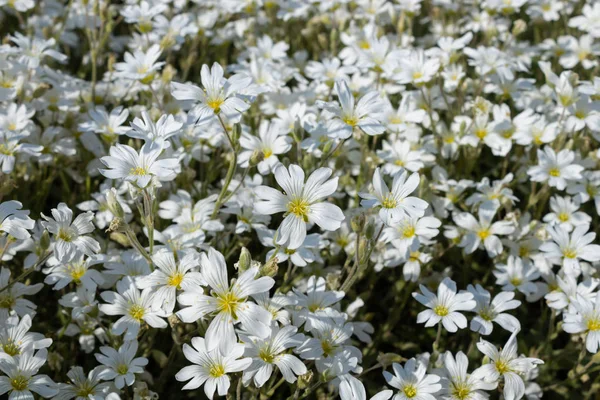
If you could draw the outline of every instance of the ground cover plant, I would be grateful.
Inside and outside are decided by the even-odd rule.
[[[120,0],[0,0],[0,397],[12,399],[212,399],[473,400],[600,399],[600,246],[596,237],[600,224],[600,2],[565,0]]]

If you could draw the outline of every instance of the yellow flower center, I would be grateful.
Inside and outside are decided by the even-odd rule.
[[[218,307],[219,312],[224,312],[235,317],[237,309],[239,305],[242,301],[242,299],[237,298],[234,293],[228,292],[224,294],[217,297],[217,301]]]
[[[413,80],[417,80],[422,78],[424,74],[420,71],[417,71],[412,74],[412,76]]]
[[[327,340],[322,340],[321,342],[321,346],[323,351],[323,355],[324,357],[328,357],[334,353],[336,349],[336,346]]]
[[[68,242],[72,241],[73,237],[72,233],[68,228],[66,229],[60,228],[58,233],[57,236],[60,239],[66,242]]]
[[[481,318],[487,321],[492,321],[494,317],[494,313],[493,312],[489,307],[484,307],[483,309],[479,311],[479,314]]]
[[[565,258],[573,259],[577,257],[577,252],[574,250],[570,248],[568,248],[563,251],[563,254]]]
[[[490,236],[490,231],[488,229],[484,229],[480,231],[477,234],[481,240],[484,240]]]
[[[81,264],[79,265],[71,265],[67,267],[70,273],[72,280],[77,284],[81,283],[81,278],[85,275],[86,271],[85,267]]]
[[[347,116],[343,118],[343,122],[344,122],[352,127],[355,127],[358,123],[359,121],[357,117],[352,115],[353,116]]]
[[[446,306],[442,305],[438,305],[434,307],[433,310],[438,316],[443,317],[447,316],[449,312],[448,308]]]
[[[521,285],[522,283],[522,279],[517,277],[514,277],[510,279],[510,283],[514,286],[517,287]]]
[[[480,139],[482,139],[486,137],[488,132],[487,131],[485,128],[480,128],[482,129],[478,129],[475,131],[475,135]]]
[[[305,221],[308,221],[309,203],[305,200],[301,198],[296,198],[288,203],[288,212],[300,217]]]
[[[140,176],[148,174],[146,169],[140,166],[138,166],[134,168],[131,168],[130,173],[130,175]]]
[[[519,249],[519,256],[522,257],[528,257],[530,253],[530,252],[529,248],[525,246],[521,246]]]
[[[390,193],[388,193],[381,203],[383,208],[390,209],[394,208],[397,206],[397,202],[393,195]]]
[[[458,382],[452,384],[451,391],[453,397],[462,400],[467,400],[471,392],[469,385],[464,382]]]
[[[569,214],[564,212],[558,214],[558,218],[560,222],[567,222],[569,219]]]
[[[265,159],[271,156],[272,154],[273,156],[273,152],[272,149],[266,148],[264,149],[263,150],[263,154]]]
[[[11,385],[14,391],[22,391],[28,388],[29,378],[26,377],[21,375],[18,375],[16,376],[10,380]]]
[[[414,226],[412,225],[410,225],[403,228],[402,233],[403,238],[412,238],[415,234],[416,230]]]
[[[216,365],[211,366],[209,370],[209,375],[214,378],[218,378],[224,375],[225,373],[225,369],[223,365],[219,364],[214,364]]]
[[[129,366],[126,364],[121,364],[117,366],[116,371],[119,375],[125,375],[127,374],[129,370]]]
[[[215,113],[219,113],[220,112],[220,108],[224,101],[219,98],[215,99],[211,99],[208,101],[207,102],[208,107],[209,107],[214,110]]]
[[[271,352],[270,352],[268,347],[261,349],[259,353],[259,358],[266,362],[267,363],[271,363],[274,361],[274,357]]]
[[[92,386],[87,382],[84,382],[82,386],[77,389],[76,395],[79,397],[88,398],[89,396],[94,394],[94,387]]]
[[[502,360],[498,360],[495,362],[495,366],[498,372],[498,373],[503,374],[510,372],[510,368],[507,362],[506,362]]]
[[[417,389],[414,384],[406,384],[408,385],[404,386],[402,390],[404,394],[407,398],[412,398],[416,396],[417,394]]]
[[[594,317],[596,318],[592,318],[587,321],[587,327],[589,331],[600,331],[600,317]]]
[[[560,175],[560,170],[556,167],[554,167],[549,170],[548,174],[553,177],[559,177]]]
[[[144,308],[139,305],[135,304],[130,307],[129,311],[129,315],[134,319],[139,322],[143,319],[145,312]]]
[[[5,353],[11,356],[15,356],[19,354],[20,354],[20,346],[11,339],[8,339],[8,342],[2,346],[3,349]]]
[[[10,309],[14,306],[15,302],[15,300],[10,294],[4,297],[0,297],[0,308],[5,309]]]
[[[180,286],[183,280],[184,276],[183,274],[179,273],[175,273],[175,274],[170,277],[169,276],[168,282],[167,282],[169,286],[171,286],[175,287],[179,289],[182,287]]]

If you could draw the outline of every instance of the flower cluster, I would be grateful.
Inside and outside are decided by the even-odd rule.
[[[170,398],[400,400],[570,399],[595,397],[600,385],[600,246],[596,237],[600,223],[600,2],[565,0],[491,0],[454,2],[446,0],[70,0],[0,0],[0,299],[0,395],[12,399],[105,400]]]

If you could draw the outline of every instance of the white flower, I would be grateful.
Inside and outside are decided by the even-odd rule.
[[[338,319],[343,315],[334,307],[345,295],[343,291],[328,291],[326,287],[326,280],[322,277],[311,276],[308,280],[305,294],[297,289],[293,289],[293,293],[288,296],[294,300],[295,308],[293,312],[293,324],[300,327],[305,323],[305,330],[313,330],[319,321],[329,318]]]
[[[338,178],[329,179],[332,173],[330,168],[319,168],[311,174],[305,182],[305,174],[301,167],[290,164],[289,169],[282,165],[275,167],[274,175],[278,183],[284,190],[285,194],[267,186],[258,186],[255,190],[256,195],[259,200],[255,203],[255,213],[267,215],[284,212],[285,217],[277,232],[275,242],[279,245],[286,245],[291,249],[296,249],[305,241],[307,229],[307,223],[315,223],[323,229],[331,231],[337,230],[345,218],[340,208],[332,204],[319,201],[334,193],[337,188]]]
[[[22,210],[22,203],[18,201],[13,200],[0,203],[0,232],[3,232],[17,239],[26,239],[31,236],[29,230],[33,229],[35,225],[35,221],[30,218],[28,210]]]
[[[496,269],[493,273],[496,277],[496,285],[502,285],[502,290],[507,291],[512,291],[517,290],[526,295],[531,295],[537,291],[536,285],[532,282],[540,276],[539,271],[528,260],[513,256],[509,256],[506,264],[497,264]]]
[[[515,331],[500,352],[493,344],[482,339],[477,343],[477,347],[485,356],[489,357],[490,362],[480,367],[481,372],[488,382],[498,382],[501,376],[504,380],[504,384],[503,395],[506,400],[517,400],[522,398],[525,391],[525,387],[522,375],[535,368],[539,364],[543,364],[542,360],[535,358],[518,357],[516,336],[519,331]]]
[[[574,163],[575,159],[575,153],[566,149],[562,150],[557,153],[549,146],[545,146],[543,150],[537,150],[539,166],[530,167],[527,172],[531,180],[537,182],[544,182],[548,181],[549,186],[554,187],[561,191],[565,189],[568,181],[578,180],[582,178],[581,172],[585,169],[583,166]]]
[[[394,226],[385,228],[382,234],[382,239],[391,243],[401,251],[406,252],[413,244],[419,245],[422,243],[428,244],[439,232],[438,228],[441,226],[441,221],[434,217],[424,217],[420,218],[405,218],[398,221],[394,221]]]
[[[210,70],[208,65],[203,65],[201,71],[201,80],[203,89],[191,84],[171,83],[173,89],[172,92],[173,97],[178,100],[190,100],[196,102],[200,102],[191,111],[199,124],[206,122],[222,112],[230,122],[235,123],[240,121],[242,113],[249,109],[250,105],[238,97],[238,92],[248,87],[252,81],[251,77],[240,74],[233,75],[229,79],[225,79],[223,69],[219,64],[215,62]]]
[[[559,276],[556,276],[556,283],[558,287],[554,290],[546,294],[545,297],[548,306],[556,310],[562,310],[568,307],[570,311],[573,306],[573,302],[578,296],[582,296],[592,302],[597,293],[593,292],[600,283],[600,280],[594,278],[585,280],[578,284],[576,278],[571,275],[564,275],[563,277]]]
[[[148,84],[153,81],[158,71],[166,62],[157,62],[162,52],[158,44],[154,44],[144,53],[142,50],[138,49],[132,54],[128,52],[124,54],[124,62],[115,63],[114,67],[117,72],[116,75],[123,78],[131,80],[136,80],[144,84]]]
[[[7,376],[0,376],[0,395],[10,392],[9,399],[14,400],[18,399],[29,400],[33,400],[35,396],[30,392],[34,392],[45,398],[50,398],[58,393],[58,389],[56,384],[51,378],[46,375],[36,375],[40,368],[45,364],[47,357],[47,349],[42,349],[34,353],[34,349],[30,348],[21,354],[14,357],[12,357],[5,353],[0,353],[0,370]]]
[[[515,317],[503,312],[505,311],[517,308],[521,305],[520,301],[514,300],[515,292],[501,292],[492,299],[490,293],[478,284],[476,286],[468,285],[467,290],[473,294],[477,305],[474,310],[478,315],[471,320],[470,329],[483,335],[488,335],[492,333],[493,329],[492,321],[495,322],[503,328],[511,332],[521,329],[520,321]]]
[[[110,142],[116,139],[116,136],[125,134],[130,129],[123,125],[129,116],[129,111],[121,106],[111,109],[110,115],[104,107],[97,107],[92,109],[88,112],[91,119],[79,125],[80,129],[85,132],[93,132],[99,134]]]
[[[91,256],[100,251],[100,244],[93,238],[85,235],[94,231],[95,228],[92,222],[94,215],[91,211],[80,214],[73,221],[73,211],[64,203],[59,203],[57,208],[51,210],[52,218],[42,214],[42,218],[47,222],[42,222],[42,226],[54,236],[55,241],[53,245],[54,255],[59,262],[68,262],[75,259],[79,253],[83,253],[84,255]]]
[[[549,213],[544,216],[543,221],[548,223],[552,226],[559,226],[568,232],[572,231],[574,226],[585,225],[589,225],[591,222],[591,217],[585,213],[577,210],[579,209],[579,205],[578,201],[574,201],[569,197],[565,197],[553,196],[550,200],[550,208],[552,212]]]
[[[441,382],[443,387],[442,396],[443,400],[485,400],[489,397],[481,390],[492,390],[496,387],[496,383],[490,383],[485,381],[485,377],[482,373],[481,369],[477,369],[469,374],[468,371],[468,359],[466,355],[460,351],[456,354],[456,359],[449,350],[443,357],[446,376],[442,378]]]
[[[210,247],[207,254],[203,252],[200,260],[202,276],[207,283],[211,290],[210,296],[204,294],[202,287],[186,291],[178,296],[178,302],[186,307],[177,312],[177,316],[186,323],[191,323],[210,315],[214,316],[205,334],[206,346],[210,351],[218,347],[225,353],[228,351],[227,346],[237,341],[233,325],[240,323],[249,334],[263,338],[269,335],[272,315],[265,309],[248,300],[249,296],[268,291],[275,283],[271,277],[261,277],[257,279],[258,267],[251,267],[240,275],[237,280],[230,284],[227,274],[227,267],[223,255]]]
[[[540,246],[540,250],[544,252],[545,257],[557,264],[561,264],[566,274],[571,274],[578,275],[580,271],[580,260],[592,262],[600,260],[600,245],[590,244],[595,240],[596,232],[588,232],[589,224],[577,226],[571,234],[566,231],[560,226],[545,228],[552,238],[552,241],[548,241]]]
[[[429,204],[423,200],[409,195],[415,191],[418,187],[421,179],[417,173],[412,173],[409,177],[407,171],[403,171],[395,175],[393,180],[391,192],[381,175],[379,168],[376,168],[373,177],[373,193],[358,193],[363,198],[361,205],[368,208],[380,207],[379,214],[384,223],[391,225],[396,221],[406,217],[415,218],[422,217]]]
[[[405,363],[404,367],[397,363],[392,363],[393,374],[386,371],[383,372],[387,384],[399,390],[393,398],[395,400],[436,400],[434,394],[438,393],[442,388],[439,376],[434,374],[427,374],[427,369],[426,365],[412,357]],[[393,390],[384,390],[370,400],[386,400],[393,396]]]
[[[335,81],[335,91],[338,96],[339,103],[318,101],[317,105],[333,115],[335,118],[330,121],[327,128],[329,136],[333,138],[346,139],[352,136],[355,126],[369,135],[377,135],[382,134],[385,130],[379,119],[383,104],[377,91],[372,91],[366,94],[355,104],[355,99],[346,81],[342,79]]]
[[[28,332],[32,325],[32,320],[30,315],[25,315],[19,320],[18,316],[14,315],[7,319],[4,323],[0,325],[0,351],[11,356],[15,356],[21,354],[30,348],[35,349],[47,348],[52,344],[52,340],[39,333]]]
[[[438,287],[437,291],[437,295],[428,290],[424,285],[420,285],[420,289],[423,294],[414,292],[412,295],[415,299],[428,308],[428,309],[419,313],[417,317],[417,323],[425,323],[425,327],[431,327],[441,322],[446,330],[450,332],[455,332],[459,329],[464,329],[467,325],[467,320],[459,311],[472,311],[477,304],[472,293],[464,291],[457,293],[456,283],[449,278],[445,278]]]
[[[113,334],[118,335],[125,333],[124,338],[126,341],[136,339],[141,325],[142,321],[155,328],[163,328],[167,326],[166,321],[159,317],[165,317],[164,313],[160,310],[153,307],[154,301],[153,297],[155,294],[151,288],[146,288],[140,293],[134,282],[132,277],[126,277],[118,282],[116,286],[118,292],[106,291],[101,293],[102,299],[111,304],[103,304],[99,305],[99,310],[108,315],[124,315],[114,323],[111,330]]]
[[[411,83],[417,86],[421,86],[431,80],[438,72],[440,65],[439,59],[435,58],[426,58],[426,57],[422,49],[411,51],[409,55],[400,59],[400,72],[393,77],[398,81],[398,83],[404,84]]]
[[[591,353],[597,353],[600,345],[600,292],[598,292],[593,302],[589,299],[579,294],[578,294],[573,302],[574,310],[567,312],[564,316],[563,330],[571,334],[586,333],[586,348]]]
[[[102,379],[107,380],[114,380],[114,384],[117,389],[122,389],[125,385],[130,386],[135,382],[135,374],[139,374],[144,372],[144,366],[148,364],[148,358],[140,357],[134,358],[138,349],[138,343],[135,339],[131,341],[127,341],[117,350],[111,347],[105,346],[100,347],[100,353],[95,354],[97,361],[107,367],[102,375]]]
[[[173,253],[169,251],[159,251],[152,256],[152,261],[156,268],[150,275],[140,277],[136,282],[138,288],[141,289],[151,288],[153,292],[154,307],[163,308],[167,314],[172,314],[176,301],[176,294],[178,290],[190,290],[202,284],[203,280],[199,272],[192,271],[199,266],[199,261],[196,253],[188,253],[176,261]]]
[[[208,399],[212,399],[216,390],[220,397],[226,395],[230,385],[230,377],[226,374],[246,370],[252,362],[252,358],[241,358],[244,353],[244,345],[237,343],[231,343],[226,346],[229,350],[224,355],[219,348],[208,349],[205,340],[200,337],[195,337],[191,339],[192,347],[184,343],[183,350],[186,359],[193,363],[194,365],[184,367],[174,376],[179,382],[190,381],[182,388],[185,390],[192,390],[204,385],[204,391]],[[220,340],[228,340],[228,337],[224,337]]]
[[[243,131],[240,141],[240,146],[245,150],[240,153],[238,160],[241,167],[248,168],[250,159],[256,151],[261,151],[263,158],[257,165],[258,170],[263,176],[271,173],[279,162],[278,155],[287,153],[291,148],[292,139],[284,133],[277,124],[263,120],[260,125],[258,131],[259,136],[257,137]]]
[[[142,119],[136,117],[131,124],[131,129],[126,132],[127,136],[144,140],[146,142],[152,142],[157,141],[164,142],[164,147],[169,147],[169,142],[165,142],[165,140],[179,133],[183,125],[181,122],[176,121],[173,115],[162,115],[155,124],[146,111],[142,111]]]
[[[106,177],[112,179],[123,179],[133,184],[142,189],[146,187],[155,179],[159,181],[168,181],[172,180],[176,177],[179,167],[179,161],[175,158],[170,158],[158,159],[162,152],[164,144],[159,142],[146,142],[138,153],[132,147],[125,145],[117,144],[109,149],[110,155],[101,158],[102,163],[108,168],[98,170]]]
[[[0,272],[0,321],[6,321],[13,312],[22,317],[27,314],[34,315],[37,305],[30,301],[21,297],[28,295],[28,296],[36,294],[43,288],[43,284],[39,283],[31,285],[27,285],[20,282],[15,282],[10,288],[5,289],[9,284],[11,272],[8,268],[1,267]]]
[[[453,215],[453,219],[456,224],[467,231],[458,245],[464,248],[466,254],[472,253],[483,244],[491,258],[503,252],[503,248],[502,243],[497,235],[507,235],[513,232],[515,229],[511,221],[499,221],[492,223],[496,211],[496,207],[490,208],[479,207],[479,221],[476,220],[474,216],[469,213],[465,212]]]
[[[244,356],[252,358],[252,364],[245,369],[243,375],[243,381],[246,386],[253,382],[258,387],[262,387],[272,375],[275,366],[279,369],[287,382],[294,383],[298,376],[305,374],[307,370],[304,364],[298,358],[293,355],[284,353],[287,349],[299,346],[302,342],[303,334],[297,334],[297,327],[290,325],[286,326],[280,329],[275,322],[271,326],[271,333],[268,338],[262,339],[240,335],[245,345],[245,349]]]
[[[107,372],[107,370],[102,367],[97,367],[92,370],[86,375],[82,367],[78,366],[74,366],[68,371],[67,375],[72,383],[58,383],[59,394],[54,397],[55,400],[68,400],[72,399],[79,400],[88,400],[90,397],[102,399],[105,392],[110,387],[110,383],[106,382],[102,383],[101,382]]]
[[[77,254],[72,260],[64,263],[58,262],[52,258],[48,260],[49,267],[42,271],[48,275],[44,281],[45,284],[54,285],[53,289],[58,290],[62,289],[72,282],[79,286],[80,285],[84,286],[87,290],[95,291],[98,285],[104,284],[104,279],[99,271],[92,269],[91,267],[104,261],[103,257],[94,256],[84,259],[83,254]]]

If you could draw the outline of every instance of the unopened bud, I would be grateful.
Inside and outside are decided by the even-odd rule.
[[[527,30],[527,25],[525,21],[521,19],[518,20],[513,23],[512,35],[514,36],[518,36]]]
[[[298,388],[302,390],[307,388],[310,386],[312,379],[313,381],[314,374],[312,370],[308,370],[305,374],[298,377],[298,382],[297,380]]]
[[[337,290],[340,286],[341,282],[340,281],[340,274],[336,273],[328,273],[326,277],[327,286],[332,290]]]
[[[45,251],[46,250],[50,247],[50,236],[48,231],[46,230],[44,230],[41,236],[40,241],[40,248]]]
[[[252,260],[251,255],[247,248],[246,247],[242,247],[240,257],[238,263],[234,264],[240,273],[244,272],[250,268],[252,264]]]
[[[368,240],[370,240],[373,238],[375,230],[375,225],[373,221],[372,220],[367,223],[365,231],[365,235]]]
[[[127,228],[127,224],[120,218],[115,217],[111,222],[108,229],[107,228],[107,232],[114,232],[123,233],[125,232]]]
[[[323,148],[323,154],[326,155],[330,152],[333,145],[333,141],[327,141]]]
[[[397,354],[393,353],[380,353],[377,358],[378,363],[385,368],[393,363],[400,363],[406,360],[405,358]]]
[[[273,258],[267,261],[259,270],[259,276],[267,276],[272,277],[276,275],[278,271],[278,263],[277,265],[278,260],[277,257],[273,257]]]
[[[125,215],[124,211],[122,207],[117,198],[117,193],[115,188],[111,188],[111,189],[107,191],[106,196],[107,201],[107,205],[111,213],[117,218],[123,219]]]
[[[232,140],[234,143],[238,143],[237,142],[241,136],[242,130],[241,124],[240,123],[236,123],[233,127],[232,134]]]
[[[254,167],[255,166],[264,160],[265,156],[264,157],[264,152],[259,150],[255,150],[252,154],[250,158],[249,163],[250,167]]]
[[[353,216],[351,220],[351,227],[353,231],[354,232],[358,233],[362,232],[365,226],[366,220],[365,215],[361,213],[361,214]]]

